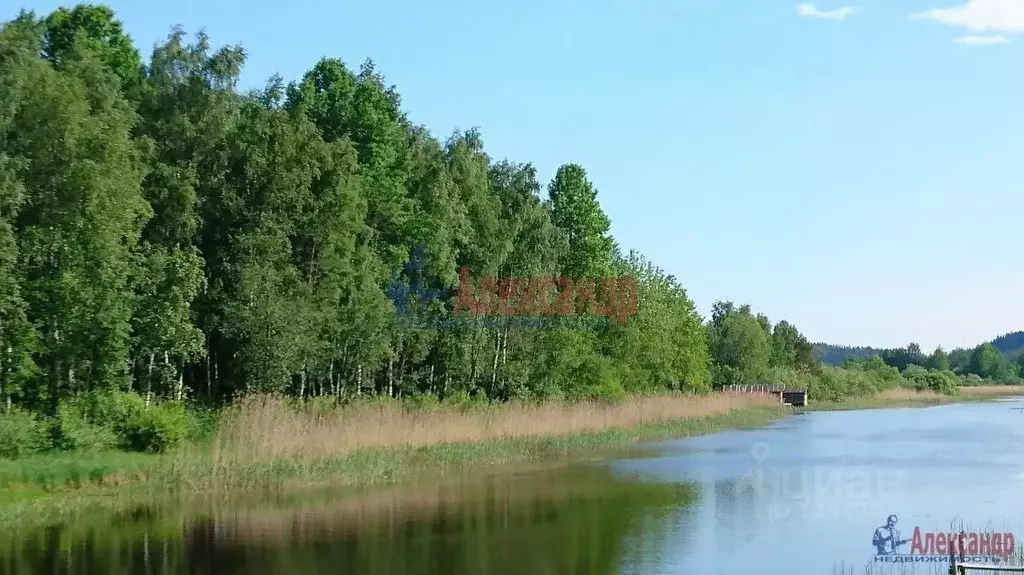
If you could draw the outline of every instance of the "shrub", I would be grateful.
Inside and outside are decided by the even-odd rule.
[[[946,370],[941,371],[935,370],[928,370],[916,365],[911,365],[904,371],[904,376],[910,381],[913,388],[919,391],[928,390],[949,395],[955,395],[958,391],[958,378],[953,372]]]
[[[105,421],[106,426],[100,424],[102,420],[89,418],[87,410],[83,408],[82,401],[71,400],[62,402],[58,407],[58,412],[52,423],[51,432],[54,447],[61,450],[100,451],[116,448],[118,444],[118,438],[113,429],[113,422],[109,420]]]
[[[51,446],[49,439],[49,431],[45,422],[33,414],[18,408],[14,408],[6,413],[0,412],[0,458],[14,459],[22,456],[49,450]]]
[[[124,425],[122,429],[122,440],[129,448],[137,451],[154,452],[162,452],[173,448],[180,444],[188,435],[193,422],[183,403],[179,402],[152,403],[149,408],[135,413]]]
[[[470,410],[481,402],[472,397],[472,396],[468,391],[461,389],[454,391],[445,398],[442,403],[447,406],[462,411]]]

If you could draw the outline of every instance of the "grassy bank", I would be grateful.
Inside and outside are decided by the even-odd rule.
[[[340,406],[306,404],[270,397],[253,397],[226,410],[209,442],[188,445],[165,454],[128,453],[116,451],[39,454],[0,462],[0,523],[53,520],[94,505],[114,505],[161,496],[199,493],[216,496],[232,493],[298,490],[321,486],[339,487],[386,484],[509,464],[589,457],[642,440],[694,436],[728,429],[761,426],[791,412],[768,395],[719,394],[710,396],[667,395],[631,398],[617,403],[585,402],[581,403],[426,405],[392,402]],[[811,404],[810,410],[864,409],[903,406],[923,406],[1024,394],[1024,389],[1002,386],[964,388],[955,396],[894,388],[868,398]]]
[[[953,395],[939,393],[928,390],[918,390],[899,388],[886,390],[874,395],[862,397],[853,397],[834,402],[812,402],[808,409],[815,411],[832,411],[905,407],[923,407],[960,402],[987,401],[1005,397],[1024,396],[1024,386],[990,385],[992,386],[964,386],[959,388],[957,393]]]
[[[461,472],[467,468],[571,458],[629,444],[636,440],[699,435],[734,428],[762,425],[788,412],[770,397],[738,394],[706,396],[674,396],[636,397],[617,403],[516,404],[451,406],[435,405],[413,407],[394,402],[330,408],[265,397],[250,398],[224,413],[218,430],[209,444],[187,446],[168,454],[135,454],[119,452],[44,454],[0,462],[0,524],[24,519],[49,520],[76,513],[91,505],[117,505],[131,500],[184,493],[218,494],[241,491],[284,490],[324,486],[372,485]]]

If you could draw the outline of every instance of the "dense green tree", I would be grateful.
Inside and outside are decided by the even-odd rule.
[[[60,7],[46,17],[43,50],[45,57],[58,66],[64,65],[70,57],[73,63],[76,43],[87,42],[89,51],[120,80],[124,94],[134,100],[139,94],[143,71],[140,54],[116,17],[112,9],[106,6],[90,4],[80,4],[72,8]]]
[[[32,51],[36,39],[34,21],[24,14],[19,20],[11,24],[0,33],[0,134],[4,135],[0,142],[0,399],[4,408],[9,410],[12,403],[12,397],[20,392],[22,382],[30,375],[33,367],[30,356],[32,331],[26,316],[27,304],[21,293],[21,279],[18,266],[19,254],[15,227],[26,193],[19,174],[25,165],[24,159],[11,155],[6,138],[11,132],[15,116],[29,94],[26,90],[27,72],[33,56]]]
[[[714,376],[716,385],[756,383],[767,370],[772,353],[772,343],[762,321],[752,313],[749,305],[744,305],[736,309],[731,302],[724,303],[719,302],[714,305],[712,321],[708,328],[709,348],[715,371]]]
[[[770,361],[771,367],[808,368],[816,363],[813,357],[813,350],[811,345],[808,341],[792,324],[784,320],[775,325],[771,334],[772,351]]]
[[[880,355],[885,362],[889,365],[895,367],[901,371],[905,370],[910,365],[914,365],[923,366],[927,361],[927,357],[923,354],[919,345],[915,343],[911,343],[905,348],[887,349],[882,351]]]
[[[456,131],[441,140],[405,117],[399,95],[370,60],[355,70],[335,58],[323,58],[294,83],[273,76],[261,89],[242,94],[237,86],[246,58],[241,46],[213,47],[202,32],[189,41],[178,27],[143,60],[113,12],[104,6],[82,5],[57,10],[41,19],[25,11],[0,29],[0,403],[52,414],[93,391],[122,390],[145,410],[166,400],[222,402],[251,391],[275,391],[296,397],[329,396],[339,401],[362,395],[512,398],[614,398],[628,393],[673,390],[699,393],[727,383],[779,383],[812,386],[826,398],[920,383],[947,390],[948,369],[988,378],[1015,379],[1019,372],[992,347],[922,355],[920,348],[825,350],[831,358],[879,355],[841,369],[821,369],[813,347],[794,325],[728,302],[716,302],[705,324],[677,279],[634,251],[619,251],[593,184],[580,164],[562,164],[544,191],[534,165],[490,156],[479,130]],[[899,373],[915,365],[931,367],[912,382]]]
[[[941,371],[949,371],[951,367],[949,355],[940,347],[936,348],[925,364],[926,368]]]
[[[609,234],[610,222],[597,201],[597,191],[587,178],[585,170],[577,164],[567,164],[560,167],[548,188],[548,194],[553,222],[566,236],[567,248],[560,262],[560,273],[571,278],[606,276],[611,268],[614,244]]]
[[[129,360],[130,299],[126,297],[132,270],[132,251],[151,212],[140,191],[141,179],[130,134],[137,116],[123,98],[118,80],[90,51],[90,43],[76,41],[63,53],[59,69],[51,68],[45,61],[21,56],[21,86],[30,97],[16,97],[10,120],[11,137],[6,141],[7,155],[20,158],[19,180],[26,194],[16,222],[19,264],[25,279],[21,290],[28,304],[28,315],[43,343],[38,363],[44,367],[49,381],[45,394],[50,410],[55,410],[60,394],[81,384],[87,389],[120,385]]]
[[[996,377],[1000,372],[1005,360],[996,348],[990,343],[985,343],[975,348],[971,355],[968,367],[969,372],[977,375],[983,378],[989,378]]]

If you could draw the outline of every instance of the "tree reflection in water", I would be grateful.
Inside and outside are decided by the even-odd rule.
[[[451,483],[395,488],[340,499],[322,496],[230,504],[210,502],[139,508],[116,514],[87,514],[73,522],[18,534],[0,548],[0,571],[13,574],[92,575],[244,574],[249,575],[330,573],[395,574],[597,574],[618,572],[626,555],[634,562],[638,550],[624,548],[641,542],[646,564],[663,552],[674,509],[692,500],[693,489],[679,484],[657,484],[613,476],[606,467],[582,466],[565,469],[503,474]]]

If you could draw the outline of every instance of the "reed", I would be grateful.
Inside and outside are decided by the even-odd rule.
[[[272,396],[256,396],[242,400],[226,414],[214,443],[214,451],[230,451],[250,459],[272,459],[282,457],[340,457],[362,449],[385,448],[412,448],[464,442],[478,442],[504,439],[570,435],[644,426],[671,421],[709,418],[752,407],[775,406],[779,400],[770,396],[738,393],[701,396],[661,396],[632,397],[616,403],[592,402],[528,404],[524,403],[488,404],[461,409],[447,407],[409,409],[397,402],[349,406],[326,410],[314,406],[300,405]]]

